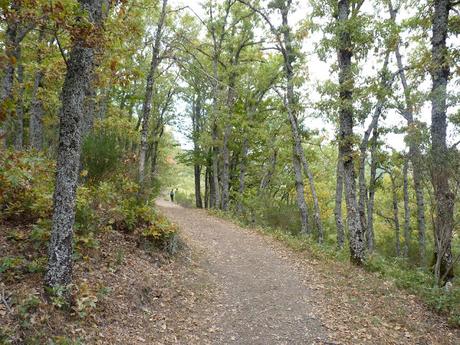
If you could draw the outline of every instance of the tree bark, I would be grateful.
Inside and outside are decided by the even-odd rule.
[[[320,217],[319,206],[312,176],[307,163],[302,146],[297,119],[295,112],[297,102],[294,91],[293,79],[294,75],[293,70],[293,65],[295,58],[295,54],[292,45],[290,29],[288,23],[289,12],[291,3],[289,2],[286,6],[280,9],[282,18],[283,32],[283,37],[285,46],[284,61],[284,67],[286,78],[286,108],[288,115],[293,143],[293,167],[294,167],[298,206],[301,215],[302,233],[307,234],[311,234],[311,230],[308,225],[308,219],[307,210],[304,193],[304,189],[302,169],[308,178],[314,204],[314,218],[318,233],[319,242],[323,241],[323,232]]]
[[[23,150],[24,125],[24,102],[23,100],[25,88],[24,83],[24,66],[20,63],[17,69],[18,91],[16,98],[16,122],[14,146],[16,150]]]
[[[0,147],[6,145],[6,132],[7,120],[11,112],[14,96],[13,92],[14,84],[14,77],[16,69],[16,65],[19,63],[21,54],[21,43],[25,36],[31,28],[31,26],[27,26],[19,20],[17,18],[17,14],[20,11],[21,7],[20,1],[13,0],[11,3],[11,10],[6,13],[7,21],[7,26],[5,32],[5,48],[6,62],[2,80],[1,82],[0,99],[0,124],[3,124],[0,128]]]
[[[343,220],[342,213],[343,184],[343,163],[341,155],[339,150],[337,161],[336,174],[336,187],[335,202],[334,213],[336,225],[337,237],[337,247],[342,250],[345,242],[345,237]]]
[[[74,37],[68,63],[67,72],[62,91],[62,108],[60,118],[59,142],[54,197],[51,239],[49,243],[48,264],[45,276],[45,285],[55,288],[61,286],[68,287],[72,280],[72,243],[75,214],[76,193],[81,145],[81,131],[85,92],[91,79],[93,71],[94,55],[94,41],[98,41],[102,32],[103,9],[108,7],[108,3],[104,0],[80,0],[81,9],[88,14],[88,19],[94,26],[93,31],[90,35],[92,45],[87,42],[88,37]]]
[[[417,131],[417,124],[414,120],[414,108],[410,88],[407,81],[404,67],[399,47],[400,42],[397,42],[395,49],[395,55],[399,72],[400,79],[403,89],[405,101],[405,105],[401,112],[407,122],[409,133],[406,137],[408,138],[409,154],[413,172],[413,181],[416,198],[417,212],[418,246],[419,244],[419,261],[421,266],[425,266],[426,258],[426,252],[425,235],[426,231],[425,212],[425,205],[423,187],[423,162],[420,147],[418,140],[411,138],[411,132]],[[395,9],[393,9],[389,1],[391,19],[395,22],[397,13]]]
[[[149,72],[147,78],[145,97],[144,99],[142,111],[142,123],[140,137],[139,172],[138,181],[141,189],[144,184],[145,180],[145,171],[146,155],[148,147],[149,122],[152,104],[152,98],[156,75],[160,61],[160,56],[159,58],[161,40],[166,16],[167,2],[169,0],[163,0],[161,12],[156,31],[154,43],[152,49],[152,57]]]
[[[400,242],[400,229],[399,216],[398,199],[397,190],[396,177],[392,175],[390,175],[391,182],[392,186],[392,196],[393,216],[393,220],[395,232],[395,244],[396,256],[400,256],[401,252],[400,247],[401,249]]]
[[[347,210],[347,223],[349,231],[349,242],[351,258],[352,262],[358,265],[363,265],[365,258],[365,250],[364,235],[360,219],[357,199],[356,194],[356,185],[354,165],[353,132],[353,107],[352,103],[353,85],[352,63],[351,62],[353,47],[348,26],[350,11],[350,4],[349,0],[340,0],[338,3],[338,24],[343,27],[339,35],[338,63],[339,67],[340,104],[339,115],[339,147],[340,153],[343,158],[345,191]]]
[[[219,174],[219,148],[217,143],[218,137],[218,133],[217,124],[215,123],[213,124],[212,133],[213,146],[212,149],[212,175],[211,173],[212,181],[211,179],[212,185],[210,189],[210,208],[219,208],[220,203],[219,182],[218,176]]]
[[[310,235],[311,231],[308,222],[308,212],[306,203],[304,195],[304,187],[302,171],[301,163],[296,147],[295,143],[293,143],[293,151],[292,155],[293,165],[295,176],[295,185],[297,201],[297,205],[299,210],[301,225],[300,233],[306,235]]]
[[[371,148],[371,160],[370,173],[369,192],[367,214],[367,229],[366,236],[367,248],[370,254],[374,251],[374,229],[373,225],[374,213],[374,205],[376,185],[377,177],[376,178],[377,164],[377,159],[376,155],[378,135],[378,129],[374,127]]]
[[[245,182],[246,168],[248,152],[248,138],[245,136],[243,140],[242,147],[242,157],[240,162],[239,177],[239,186],[238,193],[239,191],[239,196],[237,204],[237,210],[239,214],[242,214],[244,210],[243,203],[242,201],[245,190]]]
[[[193,143],[194,165],[194,173],[195,195],[195,204],[197,208],[203,208],[203,204],[201,190],[201,165],[199,162],[201,150],[199,141],[201,128],[201,97],[199,93],[193,103],[192,116],[192,135]]]
[[[43,131],[43,125],[44,107],[41,93],[44,74],[41,64],[43,59],[43,54],[41,46],[38,47],[37,60],[38,70],[35,72],[34,83],[32,94],[30,114],[29,125],[29,139],[30,147],[36,150],[41,151],[43,148],[43,142],[44,138]],[[39,41],[40,46],[43,42],[45,34],[44,28],[42,28],[40,32]]]
[[[197,208],[202,208],[203,204],[201,194],[201,166],[195,163],[194,168],[194,172],[195,192],[195,203]]]
[[[365,173],[368,144],[370,136],[373,130],[378,127],[378,122],[382,113],[385,99],[385,96],[378,95],[375,110],[370,123],[364,134],[363,138],[360,145],[360,156],[359,175],[358,179],[359,183],[359,199],[358,204],[359,208],[359,212],[362,230],[365,235],[368,231],[368,228],[366,214],[366,205],[368,202],[368,194]],[[379,86],[382,90],[389,87],[388,65],[390,52],[388,51],[385,56],[383,65],[380,74]]]
[[[204,206],[207,210],[209,207],[209,195],[210,177],[210,169],[208,165],[206,165],[205,174],[205,187],[204,202]]]
[[[404,240],[403,255],[407,258],[409,254],[411,236],[410,219],[409,191],[408,174],[409,157],[404,157],[403,174],[403,183],[404,205]]]
[[[450,74],[448,51],[446,43],[448,31],[448,20],[450,5],[450,0],[434,0],[434,12],[432,18],[432,27],[431,50],[432,56],[431,73],[432,79],[431,102],[432,106],[431,115],[431,138],[432,142],[431,149],[432,167],[431,172],[435,201],[435,237],[436,251],[435,282],[442,285],[441,278],[445,275],[448,281],[453,277],[451,244],[454,221],[453,214],[455,196],[450,189],[449,182],[451,178],[451,170],[449,166],[449,153],[446,140],[447,122],[447,85]]]

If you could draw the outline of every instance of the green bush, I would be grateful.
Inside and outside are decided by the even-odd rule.
[[[119,170],[122,161],[123,149],[119,144],[117,138],[112,134],[100,130],[86,137],[82,147],[82,154],[81,159],[83,167],[83,176],[87,178],[91,183],[95,183],[101,181],[115,172]]]
[[[54,188],[54,163],[50,160],[38,153],[25,152],[8,151],[0,151],[0,218],[10,220],[32,220],[51,216],[52,204],[52,195]]]
[[[180,205],[187,208],[196,206],[195,205],[195,201],[194,196],[193,194],[187,194],[183,192],[177,191],[176,193],[175,191],[174,201]]]

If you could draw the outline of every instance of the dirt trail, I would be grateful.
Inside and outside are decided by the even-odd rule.
[[[283,257],[274,251],[260,235],[247,231],[242,231],[229,223],[207,215],[206,212],[194,209],[187,209],[160,199],[157,204],[163,213],[179,225],[181,229],[193,246],[205,252],[203,263],[212,275],[212,278],[217,286],[216,306],[211,337],[214,344],[302,344],[325,343],[326,333],[318,319],[314,317],[313,305],[308,301],[312,294],[297,272],[295,272],[287,257]]]
[[[182,236],[198,258],[197,267],[209,281],[205,285],[214,287],[210,298],[194,311],[196,322],[195,334],[199,344],[262,344],[266,345],[291,344],[459,344],[459,332],[448,327],[445,320],[426,308],[416,297],[399,290],[393,284],[347,264],[325,262],[292,251],[279,242],[252,230],[243,229],[229,222],[210,215],[204,210],[184,208],[164,200],[158,200],[157,204],[161,212],[181,227]]]

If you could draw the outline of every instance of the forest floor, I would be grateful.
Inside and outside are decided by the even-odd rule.
[[[148,253],[139,247],[134,239],[115,230],[99,235],[100,246],[74,265],[74,280],[78,287],[80,303],[84,303],[94,296],[98,297],[96,305],[86,309],[86,316],[79,315],[77,307],[73,313],[58,310],[44,300],[41,273],[23,274],[0,281],[2,301],[6,295],[6,304],[0,302],[0,330],[8,330],[11,344],[71,344],[62,339],[80,339],[79,344],[165,345],[170,344],[196,345],[217,344],[266,345],[299,344],[460,344],[460,331],[448,327],[446,320],[423,305],[416,297],[398,289],[394,284],[348,264],[315,259],[306,252],[299,253],[288,248],[282,243],[253,229],[244,229],[201,210],[187,208],[159,199],[157,203],[159,210],[180,227],[180,251],[175,257],[169,258],[160,253]],[[9,256],[26,255],[30,248],[18,246],[7,239],[10,228],[0,226],[0,254]],[[54,342],[42,341],[51,337]],[[31,295],[37,302],[31,304]],[[99,293],[103,288],[107,294]]]

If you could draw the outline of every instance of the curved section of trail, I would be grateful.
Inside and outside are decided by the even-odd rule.
[[[427,308],[417,297],[397,288],[394,283],[346,263],[314,258],[318,255],[307,251],[300,253],[293,251],[280,242],[250,229],[245,229],[211,215],[204,210],[184,208],[164,200],[157,200],[157,205],[161,212],[180,227],[182,238],[189,248],[189,261],[196,278],[187,284],[187,278],[181,278],[192,296],[205,296],[188,311],[182,310],[182,316],[192,320],[194,325],[189,332],[179,336],[173,344],[217,344],[261,345],[304,344],[405,344],[460,344],[460,335],[458,330],[448,327],[446,320]]]
[[[205,211],[184,208],[163,200],[158,200],[157,204],[162,212],[179,226],[192,246],[197,248],[203,252],[202,265],[209,271],[217,287],[214,316],[210,342],[214,344],[322,344],[326,342],[325,331],[314,314],[313,307],[309,301],[311,294],[300,275],[293,269],[289,259],[276,252],[260,235],[250,231],[243,231],[230,223],[208,215]]]

